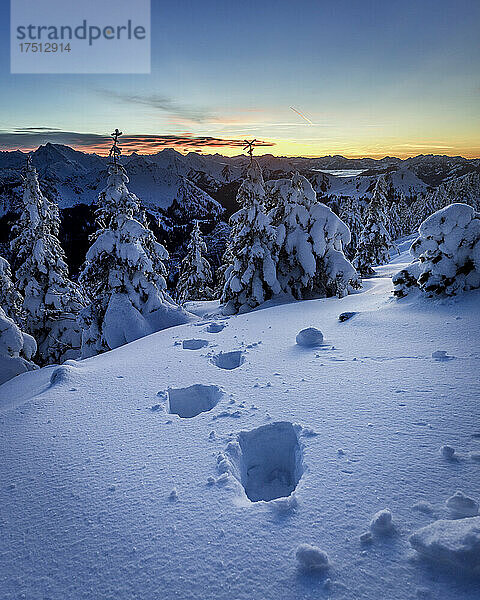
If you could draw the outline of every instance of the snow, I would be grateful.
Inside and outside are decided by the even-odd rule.
[[[196,322],[166,329],[89,359],[65,364],[63,374],[51,385],[52,367],[24,373],[0,386],[0,524],[1,534],[0,587],[2,600],[80,598],[90,600],[216,599],[220,600],[340,598],[350,600],[433,598],[444,600],[478,600],[480,581],[465,574],[478,567],[480,517],[453,519],[444,501],[459,490],[477,502],[480,498],[479,462],[472,457],[480,452],[480,419],[478,397],[480,289],[444,300],[410,296],[398,301],[392,297],[391,275],[410,261],[405,252],[364,281],[362,291],[348,296],[275,305],[218,321],[218,302],[189,303],[187,309],[200,316]],[[294,553],[305,543],[329,554],[328,590],[322,576],[301,569]],[[374,514],[388,506],[394,515],[395,536],[373,536],[370,545],[359,542]],[[294,342],[298,332],[313,325],[321,329],[328,344],[307,352]],[[239,369],[221,369],[211,361],[219,353],[244,352],[245,362]],[[182,348],[182,340],[208,338],[209,346],[195,352]],[[438,448],[447,444],[456,449],[457,461],[445,460]],[[416,553],[434,557],[433,564],[412,559],[410,534]],[[456,360],[436,361],[430,355],[441,348]],[[184,417],[168,410],[168,406],[191,412],[203,408],[196,416]],[[459,568],[451,572],[435,564],[435,556]],[[338,315],[356,311],[355,318],[339,323]],[[225,325],[220,331],[208,332],[212,324]],[[197,395],[190,386],[206,386]]]
[[[422,556],[437,563],[449,565],[460,571],[464,570],[480,576],[480,516],[452,521],[446,520],[439,520],[417,531],[409,538],[412,546]]]

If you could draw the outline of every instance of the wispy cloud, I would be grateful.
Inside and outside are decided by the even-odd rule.
[[[159,94],[135,94],[125,93],[102,89],[100,89],[96,92],[104,97],[125,103],[140,105],[164,112],[174,118],[196,123],[203,123],[219,119],[212,111],[203,107],[198,107],[186,105],[179,103],[168,96]]]
[[[300,116],[305,121],[311,125],[314,125],[314,123],[305,115],[299,110],[298,110],[292,106],[290,106],[290,109]]]
[[[74,132],[44,127],[31,128],[27,127],[10,131],[0,130],[0,149],[7,150],[19,149],[24,150],[31,150],[36,148],[40,145],[48,142],[66,145],[89,152],[106,153],[111,145],[111,137],[107,135]],[[231,148],[243,148],[244,140],[207,136],[196,136],[190,133],[184,133],[179,135],[145,135],[139,134],[122,136],[121,145],[126,153],[134,152],[153,153],[167,147],[171,147],[181,150],[193,150]],[[257,146],[271,147],[275,145],[272,141],[257,141]]]
[[[46,132],[61,131],[57,128],[45,127],[26,127],[22,128],[15,128],[11,131],[19,133]]]
[[[439,142],[427,142],[423,143],[410,143],[396,144],[395,147],[398,148],[402,148],[415,150],[416,149],[420,150],[425,149],[453,149],[454,146],[449,145]]]

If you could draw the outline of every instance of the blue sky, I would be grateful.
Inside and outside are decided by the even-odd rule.
[[[188,149],[187,138],[214,138],[220,142],[199,144],[206,151],[239,152],[229,141],[254,136],[274,145],[268,150],[275,154],[305,155],[342,154],[350,156],[411,155],[422,153],[480,155],[480,4],[479,0],[395,1],[269,1],[257,2],[207,1],[152,2],[152,75],[11,75],[9,61],[9,1],[0,0],[2,14],[0,44],[0,148],[25,147],[45,140],[46,134],[26,137],[14,133],[20,128],[45,127],[59,130],[48,134],[53,141],[71,141],[67,133],[106,135],[117,126],[137,141],[143,151],[159,135],[159,144]],[[96,137],[75,138],[75,146],[89,148]],[[292,106],[307,116],[310,123],[291,110]]]

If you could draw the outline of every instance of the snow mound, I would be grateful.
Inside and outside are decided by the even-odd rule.
[[[295,489],[303,473],[302,458],[302,452],[295,427],[289,422],[276,422],[248,431],[241,431],[238,436],[238,446],[228,449],[234,467],[233,472],[242,485],[247,496],[251,502],[268,501],[289,496]]]
[[[209,345],[207,340],[199,339],[189,339],[187,340],[183,340],[182,344],[182,348],[184,349],[193,350],[197,350],[205,347]]]
[[[64,383],[71,382],[73,378],[75,372],[73,367],[69,365],[63,365],[56,368],[52,373],[50,379],[50,385],[55,385]]]
[[[195,384],[185,388],[169,388],[167,392],[167,412],[176,414],[182,418],[192,418],[203,412],[207,412],[213,409],[218,403],[223,396],[223,392],[217,385],[209,385]]]
[[[302,570],[313,571],[324,571],[328,569],[330,565],[329,558],[326,552],[315,546],[308,544],[301,544],[297,547],[296,554],[296,558]]]
[[[313,347],[320,346],[323,342],[323,335],[321,331],[313,327],[309,327],[300,331],[296,337],[296,342],[299,346],[306,347]]]
[[[410,544],[419,554],[435,562],[449,564],[458,569],[466,570],[480,575],[480,516],[456,520],[439,520],[413,533],[409,538]]]
[[[245,359],[242,351],[233,351],[224,353],[222,352],[213,357],[212,362],[218,367],[227,370],[231,370],[235,369],[239,367],[243,364]]]
[[[392,512],[388,509],[384,509],[377,512],[373,517],[370,523],[370,530],[374,533],[380,535],[388,535],[394,532],[394,528],[392,518]]]
[[[472,498],[466,495],[462,491],[458,491],[446,500],[446,506],[455,518],[473,517],[478,515],[479,507],[478,503]]]
[[[454,203],[436,212],[420,225],[419,236],[412,245],[410,252],[414,258],[414,262],[393,277],[394,295],[402,297],[408,294],[410,288],[417,288],[426,293],[428,297],[439,295],[451,296],[480,287],[480,213],[476,213],[472,207],[466,204]]]

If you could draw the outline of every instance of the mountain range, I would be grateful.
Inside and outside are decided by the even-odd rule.
[[[308,177],[320,198],[327,198],[332,195],[341,196],[368,197],[379,174],[389,173],[394,187],[412,199],[440,185],[471,172],[480,172],[480,159],[431,155],[421,155],[403,160],[395,157],[351,159],[340,156],[328,156],[317,158],[284,158],[266,154],[257,158],[263,170],[265,179],[275,179],[297,170]],[[176,202],[180,210],[184,209],[188,220],[221,211],[220,203],[228,209],[222,200],[231,185],[240,182],[250,159],[243,155],[228,157],[219,154],[203,155],[194,152],[182,154],[173,149],[166,149],[155,154],[147,155],[132,154],[122,158],[130,179],[129,189],[140,197],[146,209],[154,213],[162,214]],[[92,205],[105,185],[108,158],[78,151],[64,145],[47,143],[31,153],[33,163],[39,173],[44,190],[54,198],[62,209],[81,204]],[[21,181],[21,172],[28,154],[18,151],[0,152],[0,216],[16,209]],[[193,196],[197,205],[192,207]]]
[[[165,149],[155,154],[141,155],[135,153],[121,158],[130,179],[128,186],[141,200],[159,237],[173,251],[183,245],[189,224],[195,219],[201,220],[204,233],[209,234],[221,220],[228,220],[229,215],[237,209],[235,196],[250,160],[246,155],[227,157],[219,154],[205,155],[193,152],[182,154],[173,149]],[[328,204],[346,197],[369,200],[379,174],[387,174],[394,196],[404,195],[409,203],[439,189],[453,194],[457,188],[464,194],[480,198],[480,159],[470,159],[437,155],[421,155],[403,160],[395,157],[350,159],[342,156],[307,157],[276,157],[270,154],[256,157],[263,170],[265,180],[281,178],[298,171],[310,180],[320,200]],[[62,214],[62,239],[74,271],[79,268],[88,244],[88,236],[94,228],[94,207],[100,191],[106,186],[108,158],[79,151],[64,145],[48,143],[30,153],[34,166],[38,169],[42,191],[58,203]],[[0,250],[5,253],[11,226],[19,212],[22,186],[22,170],[26,162],[27,153],[18,150],[9,152],[0,152]],[[220,228],[223,235],[228,236],[228,229]]]

